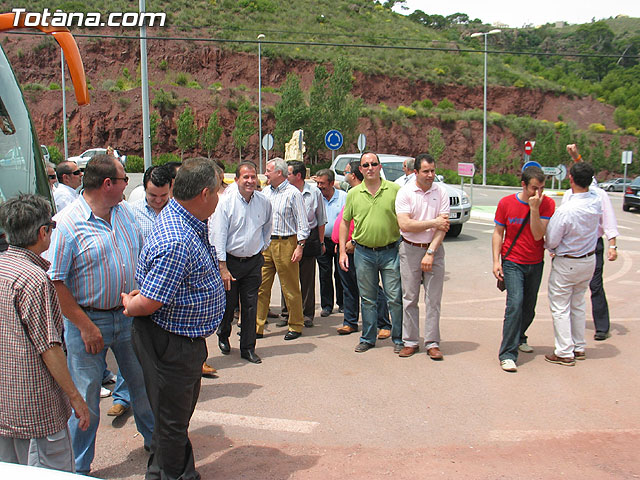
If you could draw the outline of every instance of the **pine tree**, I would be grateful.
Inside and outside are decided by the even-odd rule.
[[[219,118],[219,113],[216,109],[210,116],[206,129],[203,130],[201,144],[206,151],[209,159],[211,158],[211,152],[213,152],[217,146],[223,131],[223,127],[220,125]]]
[[[199,134],[198,130],[195,125],[194,115],[190,107],[187,106],[179,118],[177,124],[177,137],[176,142],[181,151],[181,160],[183,157],[185,150],[190,150],[196,146]]]

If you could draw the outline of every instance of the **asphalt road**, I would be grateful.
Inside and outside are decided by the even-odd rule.
[[[474,187],[474,213],[458,238],[445,240],[446,270],[441,322],[443,362],[432,362],[423,351],[405,360],[394,355],[391,339],[377,342],[376,348],[360,355],[353,352],[358,335],[338,336],[334,330],[343,323],[338,313],[317,321],[317,326],[305,330],[300,340],[284,342],[285,329],[270,323],[256,350],[264,362],[257,366],[240,359],[237,335],[232,334],[232,354],[220,355],[215,334],[209,340],[209,363],[219,370],[219,378],[203,379],[200,397],[190,428],[198,468],[203,478],[248,479],[405,478],[544,478],[640,478],[640,396],[637,292],[640,285],[640,213],[621,211],[621,193],[611,194],[619,224],[619,260],[605,264],[605,283],[612,319],[611,339],[594,343],[591,314],[587,314],[587,360],[571,368],[545,363],[543,355],[553,351],[553,331],[547,298],[548,260],[539,294],[536,318],[529,331],[529,342],[536,352],[520,355],[518,374],[503,373],[497,358],[506,296],[497,290],[491,268],[490,238],[493,227],[491,211],[501,197],[516,190]],[[130,415],[114,420],[105,414],[112,401],[104,398],[93,475],[103,478],[143,478],[147,457]],[[275,287],[271,305],[280,305]]]

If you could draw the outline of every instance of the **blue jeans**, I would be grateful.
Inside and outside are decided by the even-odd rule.
[[[95,440],[100,418],[100,390],[103,373],[106,367],[106,349],[111,348],[118,363],[120,373],[129,386],[135,421],[139,432],[143,435],[145,445],[150,445],[154,425],[153,416],[147,396],[141,367],[133,350],[131,335],[132,318],[124,316],[121,310],[113,312],[85,312],[100,330],[104,341],[104,349],[96,355],[87,353],[78,328],[65,317],[64,324],[68,366],[73,382],[88,405],[90,416],[90,426],[85,432],[78,428],[78,420],[73,414],[68,422],[71,435],[77,473],[89,473],[95,452]]]
[[[504,259],[503,264],[504,281],[507,293],[505,316],[503,326],[503,336],[499,354],[500,361],[507,359],[516,361],[518,356],[518,345],[527,342],[526,332],[534,318],[538,292],[542,276],[544,262],[529,265],[515,263]]]
[[[402,296],[398,250],[397,246],[386,250],[376,251],[357,245],[354,254],[358,286],[361,298],[361,312],[363,329],[360,341],[375,345],[377,336],[377,327],[378,311],[377,306],[379,278],[381,277],[391,319],[392,327],[391,331],[393,342],[397,344],[402,344]]]
[[[115,386],[112,394],[113,404],[120,404],[126,408],[129,408],[131,403],[129,389],[120,372],[117,373]]]
[[[349,270],[345,272],[338,265],[337,269],[341,280],[344,301],[343,305],[344,313],[344,318],[343,325],[352,327],[357,330],[358,326],[358,319],[360,311],[360,296],[357,282],[357,278],[354,258],[353,254],[348,254]],[[389,311],[384,292],[378,285],[377,310],[378,317],[377,324],[378,329],[384,329],[391,330],[391,323],[389,317]]]

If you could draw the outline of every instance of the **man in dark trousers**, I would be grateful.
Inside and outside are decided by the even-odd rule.
[[[155,421],[146,479],[198,480],[201,475],[196,471],[192,448],[188,435],[188,427],[199,395],[202,365],[207,357],[206,337],[214,333],[224,314],[225,295],[215,250],[209,243],[207,223],[218,202],[219,177],[215,163],[204,158],[194,158],[184,162],[176,177],[172,198],[162,211],[140,254],[136,276],[140,289],[122,295],[126,315],[134,316],[133,329],[134,346],[144,373],[144,379]]]

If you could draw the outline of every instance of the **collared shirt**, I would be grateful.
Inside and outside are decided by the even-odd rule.
[[[602,189],[592,183],[589,190],[598,194],[602,203],[602,216],[598,228],[598,238],[606,235],[608,241],[619,236],[619,235],[615,213],[610,199],[607,193]],[[562,205],[570,199],[573,194],[570,188],[563,194]]]
[[[368,191],[364,182],[348,191],[343,217],[348,222],[354,219],[355,227],[353,238],[359,244],[372,248],[385,246],[398,240],[400,235],[395,208],[395,199],[400,186],[387,180],[381,180],[381,184],[374,196]]]
[[[143,238],[146,239],[151,232],[159,214],[150,206],[149,206],[145,195],[143,198],[130,204],[136,220],[141,231]]]
[[[574,193],[569,200],[558,208],[550,220],[546,230],[545,243],[545,248],[559,256],[569,255],[577,257],[585,255],[594,251],[596,246],[598,226],[602,212],[600,195],[590,190],[584,193]]]
[[[395,180],[395,183],[401,186],[403,186],[413,181],[415,181],[415,172],[408,175],[404,175]]]
[[[57,227],[53,232],[48,255],[51,265],[48,274],[53,281],[63,281],[80,306],[102,309],[111,309],[122,305],[120,293],[132,291],[135,287],[135,267],[143,239],[130,207],[125,201],[111,208],[111,223],[94,215],[84,196],[80,195],[70,206],[56,215]]]
[[[60,182],[57,187],[53,192],[54,201],[56,206],[56,210],[59,212],[74,201],[79,196],[78,192],[74,189]]]
[[[152,320],[162,328],[175,334],[194,338],[209,336],[215,331],[221,320],[225,309],[225,291],[220,274],[215,248],[209,243],[207,223],[199,220],[172,198],[162,211],[151,234],[147,239],[140,255],[136,275],[141,293],[144,297],[163,303],[162,307],[151,315]]]
[[[218,260],[226,261],[227,253],[237,257],[244,258],[253,256],[263,251],[269,246],[272,227],[272,206],[268,199],[259,191],[255,191],[247,202],[237,188],[229,187],[220,200],[213,215],[209,218],[209,241],[215,247]]]
[[[346,192],[339,189],[334,188],[334,194],[328,201],[323,195],[322,197],[327,217],[327,223],[325,229],[325,238],[331,238],[334,229],[334,225],[346,202]]]
[[[418,221],[433,220],[441,214],[448,214],[450,210],[450,203],[448,194],[444,188],[434,182],[430,188],[425,193],[416,182],[409,182],[397,192],[395,204],[396,214],[409,214],[410,218]],[[434,227],[420,232],[411,232],[400,230],[403,237],[412,242],[417,243],[431,243],[436,230]]]
[[[302,193],[310,229],[316,228],[318,226],[325,225],[327,222],[327,217],[322,195],[319,189],[315,186],[305,182],[303,188]]]
[[[0,373],[0,436],[24,439],[45,437],[64,429],[71,412],[68,399],[43,362],[41,354],[56,345],[62,345],[62,315],[54,286],[46,274],[49,262],[27,249],[11,246],[0,257]]]
[[[263,192],[272,205],[273,221],[273,226],[272,235],[283,236],[297,235],[297,240],[304,240],[309,237],[310,229],[303,199],[301,192],[294,186],[289,183],[288,180],[284,180],[276,189],[270,185],[264,188]]]

